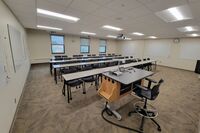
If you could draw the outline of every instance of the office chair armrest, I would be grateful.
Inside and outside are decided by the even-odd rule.
[[[149,90],[147,88],[140,85],[134,85],[137,87],[144,90]]]
[[[150,82],[156,83],[158,82],[154,80],[149,78],[145,78],[145,80],[148,80]]]

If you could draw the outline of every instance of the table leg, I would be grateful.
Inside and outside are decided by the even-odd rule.
[[[52,63],[50,63],[50,73],[52,76]]]
[[[156,72],[157,65],[157,61],[155,61],[155,70]]]
[[[65,81],[64,81],[62,93],[65,97],[66,94],[65,93]]]
[[[54,79],[57,85],[57,77],[56,68],[54,68]]]
[[[106,104],[106,108],[110,110],[117,119],[118,120],[120,121],[122,118],[122,117],[116,110],[112,109],[111,108],[108,104]]]
[[[69,86],[67,84],[67,91],[68,103],[70,103],[70,95],[69,90]]]

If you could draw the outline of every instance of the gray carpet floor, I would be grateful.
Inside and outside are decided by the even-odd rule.
[[[93,85],[87,84],[87,94],[82,94],[82,89],[73,89],[72,95],[73,99],[69,105],[66,98],[61,93],[63,82],[60,82],[56,85],[52,77],[49,72],[49,65],[39,64],[41,65],[32,65],[25,88],[21,102],[17,113],[15,122],[11,132],[14,133],[132,133],[134,132],[119,128],[104,121],[101,116],[101,112],[105,101],[98,95]],[[163,78],[165,82],[161,87],[159,95],[155,101],[150,101],[149,103],[157,108],[159,114],[156,120],[160,123],[163,133],[200,133],[200,81],[195,73],[193,72],[158,66],[156,73],[152,78],[156,80]],[[118,110],[123,118],[119,123],[115,118],[107,116],[106,117],[115,122],[134,128],[139,128],[141,117],[138,115],[134,115],[128,118],[127,113],[133,109],[133,104],[141,99],[128,94],[120,100],[116,105],[121,107]],[[155,125],[149,120],[145,120],[144,133],[156,133],[158,132]]]

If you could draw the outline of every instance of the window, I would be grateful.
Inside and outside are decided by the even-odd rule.
[[[89,53],[90,49],[90,39],[88,38],[80,38],[80,52],[83,53]]]
[[[99,45],[99,53],[106,53],[106,47],[107,41],[102,39],[101,38]]]
[[[62,35],[50,35],[51,37],[51,48],[52,54],[64,54],[65,53],[64,40],[64,36]]]

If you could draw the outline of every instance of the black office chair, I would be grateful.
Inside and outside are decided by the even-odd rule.
[[[151,119],[157,126],[157,130],[160,131],[161,131],[161,127],[160,126],[154,119],[158,114],[156,110],[152,105],[148,105],[152,109],[147,108],[147,104],[147,100],[155,100],[159,94],[159,90],[160,86],[164,81],[162,78],[158,83],[155,81],[151,79],[147,78],[144,78],[149,81],[148,86],[149,87],[145,87],[140,85],[136,85],[136,88],[132,91],[134,91],[136,95],[142,98],[144,98],[144,102],[136,102],[134,105],[134,110],[128,113],[128,114],[130,117],[132,113],[137,113],[141,115],[142,117],[141,125],[140,126],[140,130],[143,131],[143,129],[145,118]],[[156,85],[154,85],[151,89],[151,84],[153,83],[156,83]]]
[[[94,81],[95,82],[96,90],[98,90],[98,80],[97,75],[92,75],[94,76],[88,76],[80,79],[83,81],[83,94],[86,94],[86,88],[85,83],[91,83],[92,86]],[[93,69],[92,65],[85,65],[84,67],[83,65],[82,71],[90,70]]]

